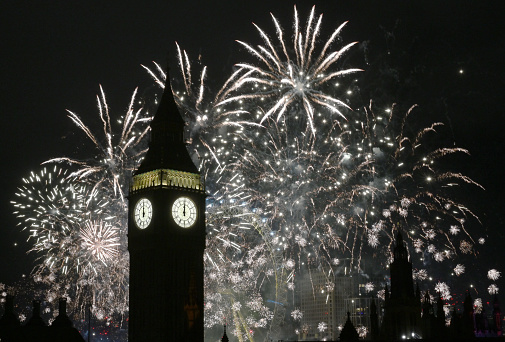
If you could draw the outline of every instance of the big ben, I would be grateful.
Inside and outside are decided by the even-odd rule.
[[[129,194],[128,223],[128,248],[130,256],[129,315],[129,330],[128,334],[130,342],[187,341],[203,342],[204,338],[203,325],[203,257],[205,246],[205,191],[201,177],[186,148],[184,137],[185,123],[179,112],[171,91],[168,73],[167,82],[158,108],[151,123],[151,138],[146,156],[133,176]]]

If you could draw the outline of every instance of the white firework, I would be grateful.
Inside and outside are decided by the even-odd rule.
[[[240,311],[240,310],[242,306],[240,302],[236,302],[232,304],[232,310],[235,311]]]
[[[487,277],[491,280],[495,281],[501,277],[501,272],[500,272],[495,269],[492,269],[488,271]]]
[[[446,283],[442,282],[438,282],[435,287],[435,291],[438,292],[442,299],[447,300],[451,299],[452,297],[450,293],[450,289],[448,285]]]
[[[285,267],[289,269],[293,269],[294,268],[296,264],[294,260],[290,259],[287,259],[285,263]]]
[[[255,25],[265,45],[260,45],[256,48],[242,41],[237,41],[250,53],[261,62],[261,66],[245,63],[236,64],[240,68],[229,80],[231,87],[226,91],[232,95],[218,105],[229,103],[240,103],[251,100],[261,100],[267,107],[259,123],[265,122],[269,117],[276,115],[278,120],[289,112],[291,108],[301,108],[305,113],[307,124],[314,135],[316,131],[314,120],[317,107],[336,114],[345,119],[339,108],[344,107],[350,109],[345,102],[328,94],[322,89],[334,85],[337,78],[362,70],[358,69],[338,69],[336,66],[343,56],[356,42],[351,43],[333,51],[329,51],[347,22],[340,25],[325,42],[324,46],[320,49],[316,47],[321,28],[322,14],[315,20],[315,5],[312,9],[305,28],[301,29],[297,11],[295,5],[294,12],[294,34],[291,48],[287,48],[283,30],[276,18],[271,14],[276,30],[278,42],[274,42],[262,29]],[[247,93],[242,90],[247,87],[253,91]],[[241,92],[237,95],[231,94],[237,90]],[[289,54],[292,49],[294,55]]]
[[[454,269],[454,273],[458,276],[459,276],[465,272],[465,266],[461,264],[457,264],[455,268]]]
[[[482,300],[481,298],[476,298],[474,301],[473,306],[474,304],[474,312],[477,314],[482,312],[483,305]]]
[[[442,262],[444,259],[444,254],[440,252],[436,252],[435,254],[434,252],[433,258],[438,262]]]
[[[329,325],[325,322],[320,322],[318,325],[318,330],[319,332],[323,332],[327,330],[328,326]]]
[[[357,331],[360,338],[362,339],[366,338],[367,334],[368,334],[368,330],[367,327],[363,326],[359,326],[358,328],[357,326]]]
[[[379,238],[377,234],[378,233],[370,232],[368,235],[368,243],[370,246],[375,248],[379,246]]]
[[[460,229],[459,227],[455,225],[451,225],[449,231],[452,235],[457,235],[459,233]]]
[[[413,279],[416,280],[425,280],[428,278],[428,274],[426,269],[422,269],[418,270],[413,270]]]
[[[498,294],[499,289],[496,284],[491,284],[488,288],[488,292],[490,295],[494,295]]]
[[[80,229],[80,236],[82,240],[82,247],[90,251],[91,255],[105,265],[107,265],[107,262],[112,260],[119,254],[120,238],[120,234],[119,229],[106,222],[88,220]]]
[[[326,290],[329,292],[333,291],[335,287],[335,283],[331,282],[327,282],[325,286],[326,286]]]
[[[303,317],[303,312],[301,310],[297,309],[296,309],[291,312],[291,314],[292,318],[296,321],[300,321]]]

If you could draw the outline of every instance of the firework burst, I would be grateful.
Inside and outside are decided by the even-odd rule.
[[[317,39],[321,33],[322,15],[315,19],[315,5],[312,9],[304,29],[300,27],[298,13],[295,5],[294,12],[294,32],[292,44],[288,48],[284,36],[284,32],[275,16],[271,15],[276,29],[278,43],[274,42],[262,29],[255,25],[265,45],[260,45],[256,48],[242,41],[238,41],[245,49],[260,61],[260,65],[245,63],[236,64],[240,68],[229,80],[230,85],[225,93],[226,99],[218,104],[235,103],[240,104],[253,100],[263,108],[260,123],[264,123],[270,116],[277,116],[277,121],[284,115],[290,115],[294,112],[304,115],[312,133],[316,134],[315,117],[319,108],[337,115],[342,119],[346,119],[340,107],[349,108],[345,102],[331,95],[327,90],[335,85],[335,80],[344,76],[362,70],[358,69],[338,69],[337,65],[341,61],[341,57],[356,43],[350,43],[336,50],[332,50],[332,46],[338,39],[341,31],[346,23],[339,26],[330,36],[321,48],[317,47]]]
[[[80,234],[83,248],[89,251],[94,258],[100,261],[107,266],[107,262],[113,260],[118,254],[118,249],[120,238],[118,228],[115,227],[105,222],[99,221],[86,221],[80,230]]]
[[[29,240],[33,241],[33,246],[29,252],[36,253],[38,262],[33,271],[33,280],[47,288],[47,296],[53,298],[58,296],[73,297],[69,304],[74,306],[75,312],[84,312],[85,306],[91,302],[95,305],[97,312],[101,310],[109,315],[118,312],[125,313],[126,303],[121,304],[126,298],[128,261],[118,254],[125,252],[120,245],[121,234],[117,226],[121,219],[114,213],[109,211],[110,203],[102,198],[92,184],[86,183],[74,176],[67,170],[56,166],[50,167],[46,166],[38,173],[33,172],[23,180],[23,184],[16,193],[16,200],[11,202],[15,209],[14,213],[20,222],[22,229],[29,232]],[[118,296],[116,302],[110,300],[111,296]]]
[[[91,142],[97,154],[86,160],[66,157],[55,158],[45,162],[47,166],[39,173],[33,173],[23,180],[24,184],[16,194],[16,200],[11,202],[15,208],[15,213],[23,229],[29,231],[34,244],[31,250],[39,255],[39,262],[34,268],[33,277],[36,282],[47,285],[49,297],[61,296],[70,297],[75,313],[84,313],[86,306],[91,304],[96,317],[106,317],[117,313],[124,315],[128,309],[128,274],[129,264],[126,245],[125,193],[129,177],[145,151],[143,142],[148,130],[149,118],[142,108],[136,108],[136,90],[132,96],[130,103],[124,116],[112,117],[102,87],[97,97],[100,122],[103,134],[101,138],[74,113],[69,110],[69,117]],[[47,164],[64,163],[69,165],[68,169]],[[116,123],[120,123],[120,128],[116,130]]]
[[[388,108],[380,108],[380,115],[372,105],[351,112],[345,104],[350,102],[339,94],[333,79],[358,70],[356,69],[335,70],[340,57],[352,44],[333,52],[328,50],[343,26],[336,30],[321,50],[321,55],[314,54],[322,18],[314,20],[314,8],[304,30],[300,30],[298,16],[295,9],[295,38],[293,48],[288,49],[279,23],[272,15],[277,31],[277,44],[257,26],[266,45],[255,48],[243,42],[239,43],[260,61],[256,64],[238,63],[239,69],[227,80],[220,93],[224,99],[215,107],[224,111],[240,110],[242,117],[250,117],[252,122],[259,122],[262,126],[240,131],[232,149],[222,149],[227,153],[215,185],[227,196],[243,203],[271,229],[271,243],[283,256],[282,268],[294,273],[303,268],[317,268],[324,264],[331,266],[340,257],[350,258],[354,267],[360,268],[362,257],[382,255],[383,267],[390,262],[396,231],[402,231],[425,265],[433,262],[441,264],[454,259],[460,254],[474,254],[476,242],[467,227],[479,221],[476,215],[456,198],[457,189],[469,186],[482,187],[467,176],[449,169],[451,155],[468,154],[464,149],[446,146],[436,139],[444,129],[441,123],[435,122],[419,129],[415,117],[421,110],[415,106],[403,112],[393,105]],[[417,273],[418,280],[429,279],[427,268]],[[317,65],[323,61],[331,61],[322,72]],[[459,264],[456,270],[460,275],[465,265]],[[326,97],[325,105],[319,101],[321,93]],[[222,136],[223,141],[232,140]]]
[[[359,269],[363,258],[371,255],[385,267],[390,262],[395,233],[401,231],[427,268],[415,270],[414,276],[421,281],[429,279],[427,264],[447,264],[461,254],[476,254],[475,246],[486,242],[482,239],[475,240],[469,230],[470,223],[479,220],[472,211],[454,197],[458,188],[480,185],[459,172],[450,170],[446,160],[457,154],[469,154],[465,149],[445,146],[436,139],[444,125],[435,122],[419,129],[415,116],[421,110],[415,106],[404,112],[393,106],[386,108],[367,107],[351,110],[349,98],[338,84],[360,69],[345,67],[342,59],[355,43],[339,44],[343,23],[322,41],[322,15],[317,16],[313,7],[304,27],[295,8],[292,41],[285,39],[285,32],[274,15],[275,39],[255,25],[264,43],[257,46],[238,41],[256,59],[258,63],[238,63],[235,71],[217,92],[212,93],[206,85],[207,66],[192,64],[187,53],[178,47],[179,73],[172,90],[179,106],[191,125],[189,134],[190,150],[194,160],[198,159],[210,193],[207,209],[208,236],[205,257],[205,324],[207,328],[223,324],[225,319],[234,326],[234,333],[241,341],[253,339],[253,334],[269,329],[273,338],[288,309],[294,321],[303,321],[304,313],[290,306],[285,292],[295,289],[295,275],[302,270],[338,265],[340,258],[349,259],[351,267]],[[148,130],[149,118],[142,107],[136,108],[136,90],[125,115],[118,119],[121,127],[118,132],[101,88],[98,103],[100,134],[96,134],[77,114],[69,111],[69,117],[91,142],[96,155],[86,159],[61,157],[46,162],[70,164],[71,172],[58,167],[28,177],[16,195],[15,213],[23,229],[28,230],[41,260],[35,271],[35,280],[47,285],[47,298],[76,293],[74,303],[82,308],[88,302],[97,317],[104,317],[112,312],[124,314],[128,309],[128,260],[126,250],[125,193],[129,178],[145,151],[143,142]],[[157,63],[153,71],[144,67],[162,89],[167,75]],[[434,288],[445,300],[451,297],[449,285],[438,281]],[[464,273],[465,265],[451,266],[457,276]],[[490,269],[488,279],[497,280],[501,273]],[[366,284],[367,293],[379,289],[372,282]],[[498,293],[494,284],[488,288],[489,293]],[[384,299],[384,290],[379,290],[379,297]],[[327,331],[324,322],[319,331]],[[328,282],[328,291],[335,284]]]
[[[78,166],[78,170],[74,171],[71,175],[87,181],[94,181],[93,191],[97,191],[102,188],[111,188],[113,196],[118,196],[123,203],[125,202],[125,188],[128,183],[128,178],[136,167],[146,150],[141,147],[149,128],[148,123],[150,119],[141,108],[135,108],[137,89],[133,93],[125,115],[115,120],[122,126],[118,132],[114,127],[116,123],[112,121],[104,91],[100,85],[100,95],[97,95],[97,105],[99,112],[99,116],[103,129],[103,135],[101,139],[86,125],[76,113],[68,110],[68,116],[86,136],[92,143],[97,152],[93,159],[87,161],[65,157],[50,159],[44,163],[65,163]]]
[[[262,126],[249,120],[249,113],[242,109],[238,109],[231,106],[227,107],[219,105],[223,100],[229,80],[214,96],[209,95],[210,91],[206,83],[208,72],[206,66],[198,64],[200,70],[198,79],[198,83],[194,83],[193,66],[186,51],[181,49],[176,42],[179,70],[178,77],[171,79],[172,93],[187,122],[191,122],[188,139],[189,145],[189,150],[192,154],[194,159],[200,162],[199,168],[204,174],[206,179],[209,178],[208,183],[212,190],[220,190],[212,188],[219,177],[212,178],[220,173],[229,162],[230,150],[239,145],[243,138],[243,130],[249,127],[260,127]],[[143,65],[142,66],[163,90],[167,75],[158,63],[153,62],[155,66],[154,70]]]

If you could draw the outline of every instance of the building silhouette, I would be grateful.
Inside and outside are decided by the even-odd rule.
[[[422,336],[421,325],[421,301],[419,288],[414,289],[412,274],[412,264],[409,260],[409,256],[408,251],[404,243],[401,233],[397,233],[396,244],[393,253],[394,261],[390,264],[391,290],[385,286],[384,314],[380,332],[381,338],[385,340],[397,340],[409,338],[418,338]]]
[[[326,338],[328,340],[334,340],[338,339],[344,326],[348,320],[365,335],[371,328],[370,312],[372,302],[378,301],[368,295],[366,289],[366,283],[372,281],[380,282],[384,279],[380,277],[373,277],[365,273],[363,269],[356,267],[351,259],[341,259],[339,264],[305,272],[297,282],[298,293],[300,304],[300,310],[304,313],[300,324],[305,328],[300,331],[299,340],[310,340]],[[320,332],[318,328],[320,323],[326,323],[326,330]]]
[[[138,170],[134,173],[128,198],[128,248],[130,256],[129,319],[129,342],[186,341],[204,341],[203,319],[204,311],[203,302],[203,254],[205,247],[205,189],[199,173],[186,149],[184,137],[185,123],[180,114],[172,94],[168,74],[167,80],[160,104],[151,123],[151,137],[148,151]]]
[[[499,299],[498,301],[498,297],[495,293],[493,303],[493,325],[491,329],[491,330],[495,332],[496,336],[503,336],[502,325],[502,321],[503,317],[501,313]]]
[[[229,339],[226,333],[226,326],[225,324],[223,328],[224,332],[223,330],[223,335],[221,339],[221,342],[229,342]]]
[[[319,269],[311,272],[311,276],[302,278],[299,283],[302,310],[304,315],[302,321],[305,326],[303,333],[298,336],[298,341],[353,341],[366,340],[386,342],[409,340],[419,340],[437,342],[504,341],[502,330],[502,316],[497,296],[494,296],[492,318],[488,319],[484,311],[475,314],[471,295],[467,292],[461,315],[454,309],[450,322],[450,326],[446,326],[445,304],[440,296],[434,304],[428,291],[422,296],[419,288],[413,281],[412,264],[409,259],[408,250],[401,233],[398,233],[393,251],[393,260],[390,266],[390,284],[384,286],[385,292],[384,300],[379,304],[377,300],[364,296],[359,296],[359,290],[362,286],[364,273],[356,272],[346,273],[349,268],[344,266],[344,277],[340,279],[339,268],[334,268],[325,270]],[[344,309],[348,310],[344,326],[341,331],[335,330],[336,322],[329,323]],[[359,328],[364,325],[357,319],[361,313],[367,316],[366,326],[368,330],[366,337],[359,337]],[[328,330],[323,333],[317,333],[317,322],[327,322]],[[350,295],[356,287],[351,284],[358,284],[358,297]],[[349,305],[354,299],[358,299],[356,305]]]
[[[348,311],[347,315],[348,317],[341,332],[339,337],[340,341],[345,342],[355,342],[359,341],[359,335],[351,321],[350,314]]]
[[[342,287],[335,288],[335,276],[331,269],[327,271],[319,270],[313,271],[305,276],[298,283],[300,290],[300,308],[303,313],[301,324],[306,327],[299,339],[304,340],[315,338],[325,337],[332,339],[337,337],[337,312],[336,314],[337,305],[336,290],[342,290]],[[323,332],[318,331],[318,324],[322,322],[326,324],[327,329]],[[343,285],[349,285],[348,282]]]
[[[5,342],[85,342],[84,340],[67,315],[66,310],[66,299],[62,298],[59,301],[59,310],[58,315],[49,327],[40,315],[41,302],[37,300],[33,300],[33,308],[32,315],[25,325],[21,324],[14,310],[14,297],[10,295],[6,297],[4,314],[0,319],[0,341]]]
[[[394,259],[390,266],[391,290],[386,286],[383,308],[384,313],[381,325],[379,322],[380,318],[375,304],[371,311],[371,338],[375,341],[398,341],[408,339],[418,339],[428,341],[474,341],[484,337],[494,340],[498,339],[502,341],[502,333],[501,322],[502,318],[498,300],[496,296],[493,307],[493,321],[490,325],[484,311],[478,314],[474,313],[473,300],[468,292],[463,304],[463,314],[458,314],[456,310],[453,311],[449,328],[446,324],[443,300],[439,297],[435,305],[431,301],[428,290],[421,299],[419,287],[413,285],[412,270],[412,264],[409,260],[407,247],[404,242],[401,233],[397,233],[396,242],[393,254]]]

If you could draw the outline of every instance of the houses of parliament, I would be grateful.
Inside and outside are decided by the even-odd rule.
[[[401,233],[397,233],[392,262],[390,266],[390,284],[384,287],[384,300],[380,302],[370,298],[364,298],[359,306],[367,306],[365,311],[362,307],[356,309],[360,314],[351,316],[351,312],[347,312],[347,321],[338,323],[343,324],[341,331],[336,327],[329,326],[334,332],[334,336],[320,336],[307,334],[299,336],[298,340],[309,341],[358,341],[363,340],[387,342],[392,341],[414,340],[435,341],[505,341],[502,330],[502,316],[498,299],[494,296],[492,319],[488,319],[485,313],[475,313],[471,295],[467,293],[463,306],[463,311],[460,315],[454,310],[450,318],[450,325],[446,324],[446,315],[444,311],[444,302],[440,296],[434,305],[428,291],[423,296],[418,286],[414,284],[408,250]],[[365,337],[360,337],[355,323],[367,325],[368,333]],[[349,308],[349,303],[359,299],[348,298],[348,302],[344,303],[344,307]],[[336,283],[335,291],[339,290]]]

